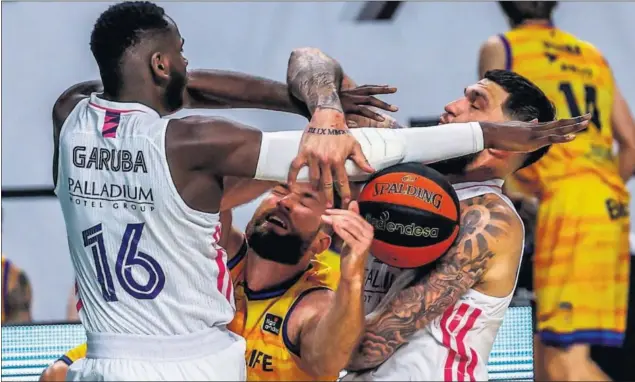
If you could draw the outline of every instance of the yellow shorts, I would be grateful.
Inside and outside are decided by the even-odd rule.
[[[629,236],[628,193],[621,190],[616,190],[598,181],[579,181],[559,181],[543,198],[538,214],[535,235],[534,274],[534,287],[537,309],[537,331],[543,343],[553,346],[567,346],[578,343],[620,347],[624,339],[627,312],[630,263],[629,250]]]

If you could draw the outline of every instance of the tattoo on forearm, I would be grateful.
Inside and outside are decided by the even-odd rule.
[[[486,270],[487,262],[494,256],[497,242],[508,234],[516,218],[507,205],[500,198],[490,195],[485,195],[461,201],[461,227],[458,240],[450,251],[439,260],[440,262],[434,270],[414,285],[401,291],[383,312],[366,324],[366,329],[357,352],[353,355],[349,370],[360,370],[375,367],[383,362],[399,348],[408,342],[408,338],[418,330],[424,327],[458,301],[458,299],[479,281]]]
[[[16,318],[25,316],[25,314],[30,315],[31,297],[31,287],[27,277],[23,271],[18,276],[18,283],[13,289],[9,291],[6,297],[6,306],[7,310],[6,315],[8,323],[9,322],[15,321]]]
[[[287,75],[287,82],[293,95],[305,102],[311,113],[317,108],[329,108],[344,112],[338,95],[338,91],[341,85],[343,74],[341,67],[337,62],[320,51],[316,49],[298,49],[292,53],[289,61]]]
[[[348,130],[333,129],[325,128],[320,128],[310,127],[305,131],[310,134],[321,135],[345,135],[349,133]]]

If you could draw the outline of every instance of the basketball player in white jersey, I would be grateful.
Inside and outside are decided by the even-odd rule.
[[[349,373],[343,380],[419,380],[474,381],[488,380],[487,363],[492,346],[514,291],[524,243],[524,227],[511,202],[500,192],[505,176],[534,162],[546,153],[547,147],[530,154],[522,154],[493,150],[437,163],[430,166],[448,175],[461,201],[461,230],[455,245],[432,266],[433,270],[402,270],[390,267],[374,259],[367,264],[366,303],[366,331],[347,369],[358,371]],[[465,96],[447,105],[441,123],[479,120],[500,121],[504,120],[545,121],[553,120],[556,112],[547,97],[532,83],[515,73],[504,71],[489,71],[482,80],[466,89]]]
[[[68,380],[244,380],[244,340],[228,332],[225,327],[234,315],[231,281],[226,266],[226,254],[218,244],[220,229],[218,213],[223,193],[221,179],[228,176],[285,181],[320,179],[328,200],[332,201],[333,171],[346,203],[348,188],[347,174],[363,178],[368,172],[403,161],[435,161],[477,152],[486,147],[531,150],[549,143],[567,141],[588,123],[584,118],[548,123],[535,130],[530,124],[465,123],[442,129],[385,130],[359,129],[349,135],[337,93],[342,77],[341,70],[332,77],[312,65],[313,76],[301,85],[314,96],[304,100],[313,118],[306,131],[267,133],[225,119],[197,116],[175,119],[162,118],[185,106],[205,105],[211,80],[203,71],[192,77],[188,86],[187,62],[182,53],[183,41],[174,22],[157,6],[149,2],[127,2],[113,5],[100,16],[91,35],[91,48],[100,70],[103,92],[97,94],[95,82],[75,85],[58,97],[53,110],[55,153],[53,171],[55,187],[63,211],[71,255],[83,308],[79,315],[87,331],[87,359],[70,367]]]

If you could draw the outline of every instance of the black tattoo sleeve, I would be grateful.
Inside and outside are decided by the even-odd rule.
[[[419,282],[401,291],[388,305],[386,309],[370,321],[366,321],[366,329],[357,352],[353,355],[348,370],[360,370],[376,367],[387,359],[401,346],[407,343],[410,336],[439,316],[480,280],[486,269],[488,262],[496,253],[510,244],[510,232],[518,226],[517,218],[507,204],[496,196],[485,195],[469,199],[461,202],[461,227],[458,240],[451,250],[441,258],[439,265]]]
[[[299,99],[304,101],[312,114],[316,108],[329,108],[344,112],[338,95],[343,76],[342,68],[336,61],[319,50],[314,48],[301,48],[293,51],[289,59],[287,75],[287,83],[292,94]]]

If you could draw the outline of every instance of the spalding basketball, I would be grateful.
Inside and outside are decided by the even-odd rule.
[[[374,238],[371,248],[371,254],[383,263],[400,268],[415,268],[431,263],[445,253],[453,244],[458,235],[460,220],[460,206],[458,198],[451,184],[437,171],[418,163],[404,163],[387,168],[373,175],[363,189],[358,199],[361,214],[374,228]]]

